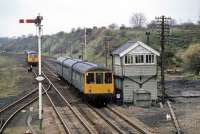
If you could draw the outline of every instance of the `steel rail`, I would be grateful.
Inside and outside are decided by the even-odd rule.
[[[145,134],[150,134],[155,132],[149,132],[151,131],[147,130],[140,126],[135,124],[129,119],[125,116],[119,113],[119,112],[108,106],[105,107],[114,113],[122,119],[124,120],[130,125],[140,132],[140,133]]]
[[[172,117],[174,125],[176,129],[176,133],[179,134],[183,133],[182,132],[178,121],[174,111],[169,101],[167,99],[167,104],[170,110],[170,114]]]
[[[45,66],[49,66],[47,65],[44,66],[48,71],[49,72],[54,76],[57,77],[57,75],[52,71],[48,68]]]
[[[33,99],[18,109],[11,115],[9,117],[3,124],[0,129],[0,132],[1,134],[11,119],[20,111],[34,102],[38,99],[38,97],[34,97]]]
[[[52,86],[55,90],[61,97],[70,109],[75,115],[83,125],[88,131],[90,134],[91,134],[95,133],[93,131],[84,121],[76,112],[70,104],[60,92],[55,86],[44,73],[45,72],[42,72],[43,76],[48,80],[49,84],[53,85]]]
[[[67,125],[64,121],[61,115],[58,111],[58,110],[53,102],[46,89],[43,87],[43,89],[45,92],[45,93],[47,96],[49,100],[53,107],[53,108],[57,115],[59,119],[65,130],[68,134],[72,134],[68,127],[67,126]],[[51,85],[50,84],[50,86],[51,86]]]
[[[22,106],[18,108],[18,109],[13,112],[15,113],[13,113],[9,116],[5,122],[4,121],[0,129],[0,134],[3,133],[3,132],[5,128],[14,116],[23,109],[25,108],[34,102],[38,99],[38,95],[37,97],[35,97],[31,100]],[[39,90],[37,88],[35,89],[30,93],[26,95],[20,99],[16,101],[16,102],[9,105],[1,110],[1,113],[18,102],[19,102],[31,95],[37,91]],[[34,76],[38,75],[34,72],[32,72],[36,75]],[[49,88],[48,87],[47,91],[50,89],[50,85]],[[44,93],[43,91],[42,96]]]
[[[29,93],[25,95],[17,100],[16,100],[10,104],[9,104],[1,109],[0,110],[0,114],[12,106],[19,102],[28,97],[34,93],[38,91],[38,89],[36,88],[34,89]]]
[[[114,131],[115,129],[118,133],[123,134],[127,134],[125,132],[120,129],[120,128],[116,126],[108,119],[100,112],[96,109],[94,108],[89,105],[88,105],[90,108],[91,109],[94,111],[96,112],[94,113],[96,113],[109,125],[113,128],[114,128]]]

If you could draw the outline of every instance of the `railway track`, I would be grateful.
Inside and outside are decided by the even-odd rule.
[[[54,110],[58,116],[66,132],[67,133],[71,134],[72,133],[86,133],[93,134],[98,133],[93,127],[91,124],[90,125],[86,119],[85,121],[85,119],[76,108],[71,105],[60,92],[50,79],[43,73],[43,75],[52,87],[54,89],[53,92],[49,93],[45,91],[45,92],[48,97],[48,98],[52,105]]]
[[[113,108],[109,106],[104,108],[95,108],[89,105],[90,104],[85,104],[79,101],[80,102],[75,101],[71,101],[71,105],[72,103],[74,108],[75,106],[76,108],[88,121],[89,122],[94,125],[95,129],[99,132],[97,133],[116,133],[124,134],[128,133],[139,134],[149,134],[154,132],[149,130],[147,129],[149,128],[144,128],[144,126],[143,126],[139,124],[139,125],[135,123],[129,119],[124,115],[123,115]],[[88,113],[84,111],[87,111],[87,110],[94,113],[97,116],[99,116],[96,120],[102,121],[102,119],[104,123],[100,123],[96,121],[95,120],[88,116],[93,116],[88,112]],[[52,66],[50,67],[48,67],[48,63],[47,65],[46,63],[45,68],[49,68],[48,69],[47,69],[50,74],[51,72],[53,76],[57,74],[54,73],[55,70],[51,70]],[[68,94],[68,97],[64,96],[62,97],[67,98],[70,102],[70,98],[69,96],[73,96],[73,94],[67,93]],[[65,84],[65,87],[66,85],[69,89],[69,85]],[[104,131],[102,132],[102,129],[104,129]],[[54,78],[52,77],[51,77],[52,79]],[[63,91],[62,89],[61,92]],[[75,98],[74,100],[76,100]],[[73,103],[74,102],[76,103]],[[100,126],[101,125],[103,126]]]
[[[92,109],[107,123],[112,127],[120,134],[128,134],[126,133],[137,134],[141,132],[139,132],[133,127],[128,124],[127,123],[127,122],[123,120],[111,112],[106,108],[96,109],[98,108],[90,108]]]
[[[114,114],[119,118],[120,118],[124,121],[134,129],[138,132],[144,134],[156,133],[156,131],[152,129],[149,128],[143,124],[141,124],[141,122],[139,120],[135,119],[131,119],[126,116],[123,114],[117,111],[114,107],[113,105],[113,107],[109,106],[106,106],[106,109]]]
[[[37,98],[38,89],[36,88],[32,90],[30,91],[32,92],[22,95],[21,97],[9,104],[0,109],[0,118],[1,120],[0,133],[2,133],[6,127],[15,115],[20,112],[20,111],[28,106],[37,100],[38,96]]]
[[[38,97],[38,89],[36,88],[32,90],[31,89],[30,93],[25,94],[21,96],[21,97],[9,104],[5,106],[0,109],[0,133],[4,133],[3,132],[12,119],[23,109],[27,107],[36,101],[37,101]],[[34,72],[35,76],[37,76],[36,73],[35,74]],[[44,92],[43,93],[44,95]]]
[[[121,113],[116,110],[114,106],[108,106],[100,108],[95,108],[88,104],[76,104],[79,110],[85,115],[87,115],[87,119],[94,124],[96,124],[97,128],[98,129],[99,129],[99,125],[103,125],[102,126],[101,128],[108,129],[102,133],[108,133],[107,131],[109,131],[109,133],[129,134],[149,134],[156,133],[155,130],[151,129],[144,125],[136,119],[129,119],[128,117]],[[99,120],[103,120],[104,124],[106,124],[106,126],[98,123],[94,121],[90,118],[91,114],[92,113],[97,115],[95,116],[99,116],[98,119]],[[96,117],[91,117],[94,118]]]
[[[16,114],[20,112],[20,111],[28,106],[34,102],[38,99],[37,93],[37,89],[34,89],[32,92],[26,95],[12,103],[8,105],[2,109],[0,111],[0,117],[2,120],[2,124],[0,129],[0,133],[3,133],[4,130],[8,124]]]
[[[61,91],[64,90],[56,87],[60,84],[56,82],[60,80],[54,72],[56,70],[50,70],[52,69],[45,66],[46,71],[43,75],[46,79],[43,85],[43,94],[46,94],[52,106],[64,128],[66,133],[87,133],[92,134],[104,132],[102,133],[118,133],[122,134],[129,133],[140,133],[145,134],[150,133],[132,122],[123,115],[122,115],[111,107],[107,107],[99,109],[100,108],[95,108],[87,104],[82,104],[80,99],[75,97],[71,94],[67,97],[62,95]],[[34,88],[30,93],[25,95],[19,99],[1,109],[0,110],[0,117],[4,119],[1,123],[0,133],[2,133],[5,128],[14,116],[19,112],[34,102],[38,99],[38,90]],[[92,110],[94,114],[99,116],[96,121],[94,124],[94,119],[89,118],[91,117],[86,117],[83,112],[85,109],[89,109],[91,113]],[[66,84],[65,85],[67,88],[71,87]],[[84,107],[80,107],[80,104],[84,105]],[[90,116],[90,112],[86,115]],[[102,123],[98,123],[101,119]],[[72,95],[74,97],[68,97]],[[35,72],[35,76],[37,76]],[[52,89],[54,90],[49,90]]]

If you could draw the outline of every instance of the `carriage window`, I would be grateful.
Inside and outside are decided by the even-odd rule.
[[[94,83],[94,73],[88,73],[87,78],[87,84],[91,84]]]
[[[105,73],[105,83],[112,83],[112,73]]]
[[[96,84],[103,84],[103,73],[96,73]]]

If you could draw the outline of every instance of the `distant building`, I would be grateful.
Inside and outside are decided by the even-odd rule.
[[[115,79],[116,97],[117,99],[121,99],[124,103],[132,103],[136,105],[145,106],[149,105],[153,100],[154,102],[157,98],[157,56],[160,56],[159,52],[158,52],[147,45],[139,41],[128,41],[128,42],[124,44],[120,47],[114,51],[112,52],[113,68]]]

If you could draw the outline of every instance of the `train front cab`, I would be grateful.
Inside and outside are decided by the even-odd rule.
[[[94,101],[97,105],[100,104],[106,104],[112,99],[114,90],[114,83],[113,76],[112,72],[104,71],[106,72],[98,71],[92,72],[94,71],[85,73],[84,91],[84,94],[91,99],[93,103]]]
[[[28,64],[35,66],[37,66],[38,62],[38,54],[36,53],[30,53],[28,54],[27,55],[27,60]]]

